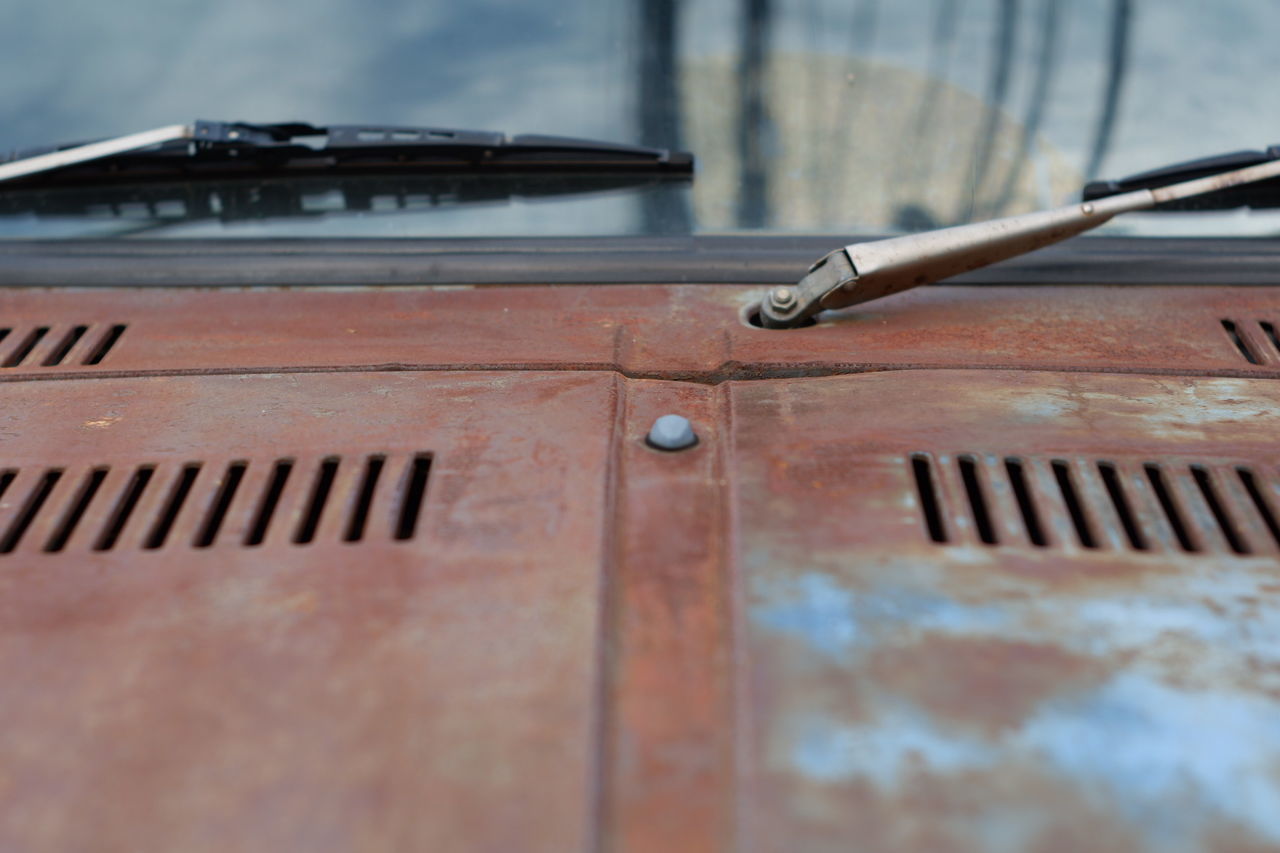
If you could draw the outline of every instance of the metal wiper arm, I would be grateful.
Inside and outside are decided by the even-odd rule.
[[[101,141],[64,148],[56,148],[47,152],[13,159],[7,162],[0,162],[0,181],[9,181],[32,176],[78,164],[109,158],[121,154],[148,148],[153,146],[190,139],[194,129],[192,125],[171,125],[164,127]]]
[[[197,121],[87,144],[19,153],[0,165],[0,182],[61,176],[71,180],[108,178],[112,180],[242,176],[256,167],[277,174],[317,174],[321,172],[549,172],[637,172],[679,175],[692,174],[693,158],[689,153],[567,137],[532,135],[507,136],[503,133],[436,128],[354,125],[318,127],[303,123],[257,124],[238,122]]]
[[[1269,161],[1155,188],[1136,190],[1054,209],[847,246],[822,257],[796,286],[773,288],[760,306],[760,323],[769,328],[789,328],[801,325],[821,311],[852,306],[993,264],[1061,241],[1100,226],[1121,213],[1148,209],[1269,179],[1280,177],[1280,160]]]

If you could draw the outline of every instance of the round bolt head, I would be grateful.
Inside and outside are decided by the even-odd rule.
[[[657,418],[647,436],[647,442],[654,448],[672,451],[684,449],[692,446],[697,443],[698,439],[689,420],[681,416],[673,414],[668,414]]]
[[[770,301],[773,307],[784,310],[791,307],[795,301],[795,295],[790,288],[780,287],[771,291],[770,297]]]

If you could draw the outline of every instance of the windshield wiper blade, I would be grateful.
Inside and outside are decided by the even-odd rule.
[[[1082,192],[1082,201],[1091,201],[1141,189],[1149,189],[1261,164],[1280,159],[1280,146],[1272,146],[1263,151],[1239,151],[1183,162],[1118,179],[1094,181],[1086,184]],[[1244,207],[1259,209],[1280,207],[1280,179],[1267,179],[1245,184],[1231,186],[1193,197],[1176,199],[1158,204],[1154,211],[1199,211],[1226,210]]]
[[[56,184],[163,180],[218,179],[268,173],[275,175],[449,173],[566,172],[599,174],[629,172],[687,177],[693,173],[693,156],[685,152],[566,137],[415,127],[356,125],[315,126],[303,123],[261,124],[238,122],[197,121],[92,143],[20,152],[0,164],[0,182],[41,180]]]
[[[1242,168],[1225,167],[1201,177],[1099,197],[1060,208],[847,246],[822,257],[796,286],[773,288],[759,307],[760,324],[768,328],[791,328],[806,324],[820,311],[848,307],[981,268],[1050,245],[1100,226],[1119,214],[1171,205],[1217,193],[1241,192],[1258,183],[1280,178],[1280,159],[1269,158]]]
[[[258,177],[219,181],[76,184],[68,186],[14,187],[0,194],[0,218],[21,215],[55,218],[73,217],[133,224],[121,233],[133,234],[207,221],[225,224],[274,220],[312,220],[345,214],[405,214],[473,205],[583,197],[623,191],[630,193],[673,193],[682,190],[665,177],[636,172],[610,174],[525,172],[499,175],[461,173],[392,175]]]

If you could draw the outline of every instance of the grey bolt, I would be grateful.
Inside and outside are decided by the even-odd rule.
[[[795,295],[791,289],[784,287],[779,287],[771,291],[770,296],[771,305],[775,308],[781,310],[785,310],[791,307],[795,301]]]
[[[647,437],[648,443],[655,448],[672,451],[684,449],[695,445],[698,439],[689,420],[681,416],[673,414],[667,414],[656,419]]]

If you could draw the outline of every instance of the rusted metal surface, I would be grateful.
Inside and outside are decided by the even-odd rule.
[[[0,365],[47,329],[0,378],[0,849],[849,850],[1248,850],[1280,848],[1280,624],[1280,541],[1259,504],[1279,513],[1280,294],[1264,289],[924,288],[792,333],[753,329],[738,318],[760,288],[621,287],[333,291],[3,291]],[[701,437],[695,448],[666,454],[643,444],[655,416],[685,415]],[[917,457],[930,473],[945,543],[932,541],[914,471]],[[1096,542],[1084,544],[1056,471],[1066,465]],[[1195,548],[1180,541],[1147,465],[1158,464]],[[150,478],[108,548],[102,542],[143,467]],[[415,529],[398,539],[419,461],[424,498]],[[965,476],[979,483],[990,531],[979,525]],[[166,513],[190,463],[201,462],[176,513]],[[372,458],[384,477],[359,511]],[[324,504],[313,512],[324,466],[336,458]],[[1120,487],[1142,548],[1115,508]],[[90,363],[114,328],[123,327],[99,362]]]
[[[971,527],[953,531],[951,545],[934,544],[925,532],[909,456],[932,453],[945,501],[964,505],[963,485],[954,468],[957,453],[972,452],[982,466],[1006,458],[1243,463],[1274,473],[1280,392],[1271,381],[951,371],[733,384],[735,555],[745,589],[742,626],[747,765],[754,770],[744,805],[746,849],[845,850],[852,840],[867,850],[1260,850],[1280,847],[1280,567],[1275,539],[1258,530],[1249,555],[1236,555],[1219,543],[1198,554],[1125,548],[1118,518],[1091,505],[1098,547],[1082,548],[1068,530],[1051,531],[1045,548],[1003,535],[999,545],[984,545]],[[1019,516],[1013,497],[992,492],[993,477],[985,483],[994,525]],[[1211,514],[1197,490],[1178,486],[1190,520]],[[1043,508],[1061,499],[1051,478],[1030,485]],[[1131,488],[1137,512],[1158,517],[1150,496]],[[1078,490],[1100,489],[1078,466]]]
[[[1258,322],[1280,329],[1280,293],[1271,288],[1051,287],[929,287],[882,300],[864,309],[828,314],[816,328],[774,332],[748,326],[738,314],[760,300],[762,289],[725,286],[618,286],[594,289],[577,287],[398,288],[336,291],[143,289],[111,291],[0,290],[0,318],[13,331],[0,342],[0,365],[21,341],[20,331],[63,324],[127,325],[119,344],[93,371],[153,372],[399,368],[614,370],[635,377],[696,379],[700,381],[891,368],[968,365],[1070,370],[1280,375],[1280,349]],[[0,369],[0,379],[86,372],[74,358],[48,368],[29,357],[16,367]],[[1243,357],[1221,325],[1224,318],[1238,324],[1256,356],[1256,365]]]
[[[689,383],[622,381],[623,405],[619,421],[613,562],[606,568],[612,592],[607,631],[610,653],[604,701],[610,706],[604,752],[602,831],[605,848],[621,851],[711,851],[731,849],[734,804],[732,654],[729,618],[733,599],[726,553],[725,435],[724,398],[717,390]],[[677,413],[691,419],[700,441],[692,448],[669,454],[646,446],[644,437],[655,416]]]
[[[572,850],[586,847],[592,834],[596,781],[602,565],[606,557],[609,454],[617,403],[612,376],[599,375],[474,375],[254,376],[16,383],[3,387],[2,468],[21,470],[0,499],[0,526],[7,530],[31,480],[51,466],[65,470],[56,492],[13,552],[0,555],[0,849],[9,850]],[[263,544],[246,548],[241,536],[262,494],[260,476],[276,458],[294,458],[299,476],[321,457],[387,453],[387,477],[406,453],[435,454],[418,531],[406,542],[390,536],[391,492],[379,493],[363,541],[346,543],[332,511],[308,546],[290,541],[309,488],[286,489]],[[41,550],[85,469],[101,465],[124,474],[142,462],[157,466],[152,488],[111,551],[74,538],[59,554]],[[148,551],[139,540],[177,465],[206,462],[162,549]],[[192,547],[225,462],[248,459],[248,470],[211,548]],[[123,482],[106,482],[76,529],[91,532],[106,523]],[[358,468],[339,467],[333,494],[350,494]]]

